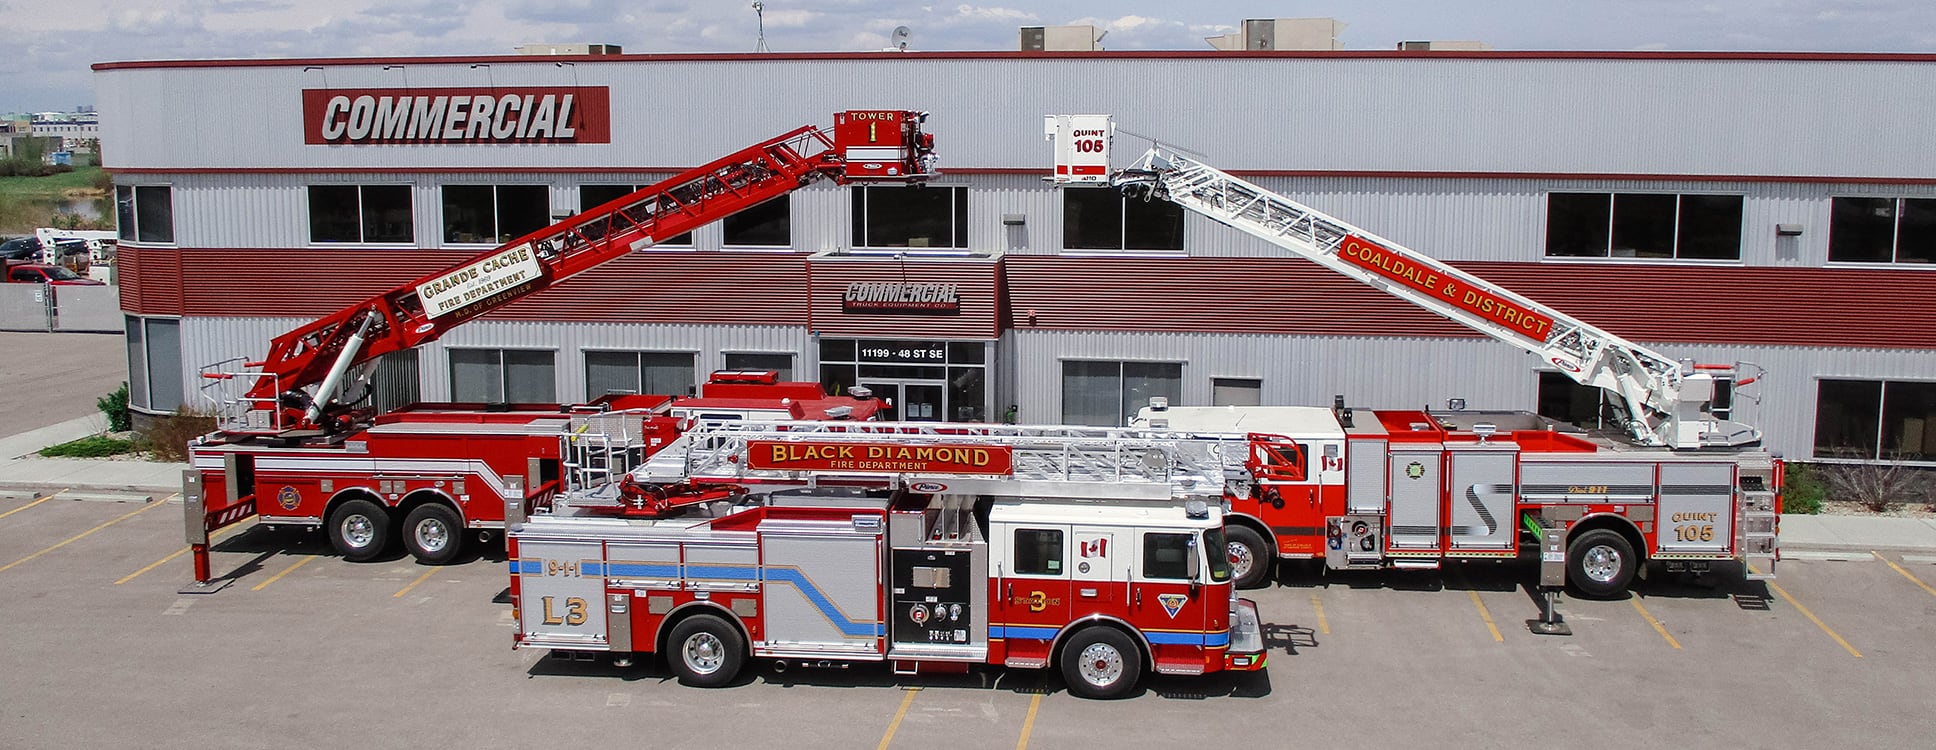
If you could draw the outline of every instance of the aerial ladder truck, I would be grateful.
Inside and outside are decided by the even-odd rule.
[[[510,593],[518,626],[513,645],[580,659],[608,653],[621,668],[640,655],[662,654],[680,682],[709,688],[728,684],[755,658],[777,669],[888,663],[896,674],[965,672],[972,664],[1061,671],[1072,694],[1094,698],[1123,697],[1148,673],[1187,675],[1263,669],[1267,656],[1255,604],[1235,597],[1225,548],[1222,496],[1230,466],[1211,440],[1123,428],[833,421],[736,421],[698,424],[653,455],[615,472],[570,473],[551,505],[524,516],[519,505],[507,507]]]
[[[1112,187],[1131,195],[1165,200],[1535,355],[1582,384],[1607,390],[1635,447],[1558,431],[1544,418],[1517,412],[1351,409],[1340,399],[1331,407],[1191,407],[1154,403],[1132,420],[1132,426],[1192,432],[1251,455],[1246,478],[1230,492],[1229,539],[1240,586],[1268,582],[1276,559],[1322,559],[1328,569],[1435,568],[1449,558],[1515,557],[1528,540],[1541,543],[1542,581],[1550,587],[1566,584],[1589,596],[1623,593],[1647,560],[1697,572],[1720,560],[1741,563],[1748,578],[1771,578],[1776,559],[1781,461],[1757,447],[1761,431],[1708,412],[1719,381],[1746,387],[1760,375],[1752,364],[1700,365],[1674,359],[1207,164],[1174,148],[1155,143],[1128,168],[1111,170],[1109,152],[1115,127],[1107,115],[1062,115],[1045,118],[1045,133],[1055,144],[1055,185]]]
[[[566,282],[592,268],[817,182],[923,184],[934,172],[933,138],[922,130],[926,112],[859,109],[836,114],[832,129],[804,125],[503,244],[463,262],[389,289],[276,337],[262,361],[232,360],[203,368],[204,393],[220,412],[218,429],[191,444],[191,468],[185,472],[186,525],[198,582],[209,583],[208,543],[213,531],[255,515],[268,524],[327,528],[333,545],[352,561],[376,558],[397,535],[413,555],[426,562],[448,562],[467,530],[502,528],[505,501],[540,502],[571,461],[604,461],[615,451],[648,452],[664,445],[679,427],[661,398],[619,395],[575,408],[554,405],[438,405],[379,415],[365,403],[370,372],[377,358],[434,341],[454,327]],[[626,429],[616,442],[594,447],[555,439],[572,418],[563,410],[623,414]],[[843,416],[873,405],[827,403],[793,416],[812,418]],[[798,401],[775,398],[776,407],[800,409]],[[745,397],[749,385],[724,385]],[[798,395],[786,383],[770,391]]]

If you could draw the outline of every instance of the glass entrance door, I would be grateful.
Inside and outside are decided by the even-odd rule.
[[[873,392],[876,397],[890,399],[891,407],[880,410],[880,420],[885,421],[944,421],[946,413],[945,400],[946,389],[942,383],[923,381],[875,381],[862,384]]]

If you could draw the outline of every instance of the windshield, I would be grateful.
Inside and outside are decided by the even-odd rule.
[[[1230,580],[1232,569],[1224,530],[1220,528],[1207,529],[1203,534],[1205,558],[1208,563],[1210,580],[1215,583]]]
[[[82,278],[72,271],[64,267],[57,266],[47,269],[47,274],[51,279],[60,281],[77,280]]]

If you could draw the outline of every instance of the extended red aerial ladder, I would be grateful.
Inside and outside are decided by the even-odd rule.
[[[922,184],[933,174],[933,139],[921,129],[926,113],[900,110],[855,110],[836,114],[834,128],[800,127],[499,246],[462,263],[402,284],[279,336],[261,362],[230,361],[204,367],[205,392],[222,412],[217,431],[195,441],[184,483],[187,539],[193,550],[197,582],[211,583],[208,550],[211,533],[254,515],[267,525],[327,528],[333,545],[350,560],[372,560],[398,539],[421,561],[438,564],[456,557],[463,534],[502,528],[506,502],[542,504],[567,473],[606,470],[619,456],[654,452],[688,420],[730,412],[793,412],[793,417],[866,419],[873,406],[865,397],[817,399],[818,387],[731,372],[709,384],[709,400],[623,395],[586,404],[426,404],[379,415],[359,397],[346,397],[380,356],[430,342],[460,324],[557,285],[589,269],[817,182]],[[588,420],[610,421],[598,446],[572,432]]]
[[[843,184],[875,182],[922,183],[929,177],[934,160],[932,136],[920,130],[927,113],[889,110],[839,112],[832,133],[815,126],[804,126],[505,243],[463,263],[398,286],[276,337],[265,360],[244,365],[253,372],[210,372],[205,377],[244,380],[248,389],[238,400],[237,419],[221,426],[227,432],[297,438],[346,430],[370,418],[338,400],[351,369],[386,354],[434,341],[453,327],[561,283],[584,271],[823,179]]]

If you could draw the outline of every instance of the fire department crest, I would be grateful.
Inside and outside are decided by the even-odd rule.
[[[1408,464],[1405,468],[1405,473],[1408,478],[1416,480],[1422,478],[1425,472],[1425,467],[1420,463],[1415,461]]]
[[[282,508],[289,511],[294,511],[300,503],[300,495],[296,489],[292,486],[284,486],[277,492],[277,501]]]
[[[1158,600],[1164,608],[1170,618],[1174,618],[1186,602],[1188,597],[1184,594],[1176,593],[1167,593],[1157,596]]]

